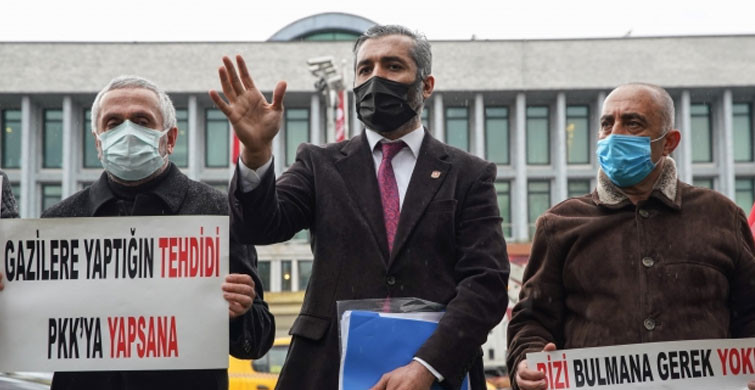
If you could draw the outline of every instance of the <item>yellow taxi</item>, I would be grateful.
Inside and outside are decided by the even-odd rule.
[[[291,338],[290,336],[275,339],[272,348],[262,358],[255,360],[245,360],[239,359],[229,356],[229,366],[228,370],[229,382],[229,390],[273,390],[277,382],[278,376],[285,361]]]
[[[273,390],[277,382],[278,376],[285,361],[291,337],[286,337],[276,338],[270,351],[258,360],[245,360],[239,359],[229,356],[229,366],[228,370],[229,382],[229,390]],[[489,382],[486,382],[487,390],[496,390],[496,387]]]

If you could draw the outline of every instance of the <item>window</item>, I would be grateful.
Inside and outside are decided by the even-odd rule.
[[[347,31],[324,31],[320,32],[314,32],[304,36],[298,38],[299,40],[314,41],[354,41],[358,38],[357,34]]]
[[[227,194],[228,192],[228,188],[229,184],[225,182],[203,182],[206,184],[215,189]]]
[[[42,189],[41,210],[43,211],[57,203],[61,200],[62,196],[62,187],[57,184],[43,184]]]
[[[270,285],[271,277],[271,262],[268,260],[259,260],[257,267],[258,275],[262,283],[263,291],[270,291],[271,283]]]
[[[732,108],[733,116],[733,134],[734,156],[735,161],[740,162],[753,161],[753,131],[751,117],[751,106],[748,104],[733,104]]]
[[[469,150],[469,126],[468,109],[464,107],[446,107],[446,142],[447,144],[458,148],[467,151]]]
[[[420,116],[422,124],[426,129],[430,130],[429,121],[429,108],[425,106],[422,111],[421,115]]]
[[[281,260],[281,291],[292,291],[292,260]]]
[[[495,182],[495,186],[500,214],[503,220],[502,223],[502,229],[505,237],[512,237],[511,208],[511,193],[510,182],[507,181]]]
[[[206,109],[205,154],[205,166],[209,168],[224,167],[229,167],[230,151],[230,129],[228,121],[224,114],[219,109]]]
[[[486,147],[486,160],[499,164],[510,164],[509,149],[509,128],[508,107],[485,107],[485,125]]]
[[[737,178],[735,185],[736,190],[735,197],[735,201],[744,211],[747,216],[752,209],[755,198],[754,192],[755,190],[755,186],[753,183],[753,178]]]
[[[44,110],[43,159],[43,168],[62,168],[62,148],[63,126],[63,114],[62,110]]]
[[[528,218],[530,238],[534,235],[536,219],[541,215],[550,207],[550,182],[546,181],[530,181],[528,184]]]
[[[310,141],[309,116],[309,110],[304,108],[292,108],[285,111],[286,118],[285,131],[286,157],[286,166],[290,166],[295,162],[296,156],[296,152],[300,144],[305,143]]]
[[[0,161],[3,168],[20,168],[21,164],[21,136],[22,128],[21,119],[22,115],[20,110],[4,110],[2,113],[1,123],[2,127],[2,134],[0,137],[0,144],[2,147],[2,161]]]
[[[298,291],[302,291],[306,290],[312,271],[312,267],[313,261],[309,260],[297,260],[298,272]]]
[[[574,197],[581,196],[587,194],[591,192],[590,185],[590,179],[576,179],[574,180],[568,180],[568,185],[567,183],[568,189],[568,197]]]
[[[92,134],[91,117],[91,109],[85,109],[84,113],[82,141],[83,147],[83,168],[100,168],[101,164],[98,156],[98,152],[96,148],[96,137]]]
[[[714,189],[714,180],[711,178],[694,178],[692,183],[694,186],[706,188],[710,189]]]
[[[567,160],[568,164],[589,164],[590,160],[589,119],[589,111],[588,106],[581,105],[579,106],[568,106],[566,112],[566,130]]]
[[[299,241],[306,242],[309,240],[309,230],[305,229],[299,231],[293,236],[291,240],[295,240]]]
[[[690,108],[691,112],[691,128],[692,162],[712,162],[712,140],[711,127],[710,106],[707,104],[692,104]]]
[[[251,363],[254,372],[259,373],[265,373],[276,374],[275,376],[280,373],[287,357],[289,342],[286,342],[285,345],[273,345],[267,353],[258,359],[254,359]],[[255,389],[267,389],[270,387],[263,385],[254,386]],[[245,379],[241,379],[250,386],[242,385],[246,388],[250,388],[253,386]],[[263,375],[257,374],[252,374],[248,377],[263,377]],[[264,381],[266,379],[249,379],[253,382]]]
[[[188,111],[185,109],[177,109],[176,114],[178,133],[177,140],[170,158],[170,160],[180,167],[188,167],[188,150],[189,146],[188,133]]]
[[[546,106],[533,106],[527,107],[526,114],[526,124],[527,164],[538,165],[546,165],[550,163],[550,158],[549,151],[550,147],[549,142],[549,108]]]

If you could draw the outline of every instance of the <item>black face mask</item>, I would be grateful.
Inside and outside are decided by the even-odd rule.
[[[358,118],[370,129],[383,133],[395,131],[417,115],[416,111],[409,106],[408,99],[409,90],[415,84],[404,84],[375,76],[354,89],[356,109]]]

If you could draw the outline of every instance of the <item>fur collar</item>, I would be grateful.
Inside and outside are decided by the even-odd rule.
[[[653,187],[653,194],[658,193],[664,197],[670,203],[676,203],[677,187],[677,173],[675,161],[670,156],[666,156],[661,173]],[[612,182],[600,168],[598,170],[596,191],[599,203],[606,205],[616,205],[628,199],[621,189]]]

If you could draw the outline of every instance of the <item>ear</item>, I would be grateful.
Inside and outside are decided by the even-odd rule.
[[[680,142],[681,138],[681,134],[679,130],[675,129],[671,129],[668,133],[664,139],[663,153],[664,157],[669,155],[676,149]]]
[[[176,127],[172,127],[168,132],[166,135],[167,139],[167,152],[168,154],[172,154],[177,141],[178,135],[178,128]]]
[[[434,90],[434,88],[435,80],[433,75],[428,75],[423,81],[423,90],[422,88],[423,96],[424,100],[427,100],[431,95]]]

